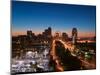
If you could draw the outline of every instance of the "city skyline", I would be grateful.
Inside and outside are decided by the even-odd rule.
[[[78,32],[78,38],[94,38],[95,37],[95,35],[92,35],[93,33],[86,33],[84,32],[82,33],[82,32]],[[44,31],[46,30],[44,29],[44,31],[38,33],[35,33],[30,29],[25,31],[25,32],[19,32],[19,33],[17,32],[14,33],[14,35],[12,34],[12,36],[20,36],[20,35],[27,35],[27,31],[32,31],[32,33],[34,33],[34,35],[36,35],[36,36],[40,34],[43,34]],[[68,34],[68,37],[72,37],[72,29],[71,32],[67,33],[67,32],[59,32],[59,31],[57,31],[53,33],[52,36],[55,36],[56,33],[60,33],[62,35],[62,33],[65,33]],[[82,34],[83,36],[81,36],[79,34]],[[83,37],[86,36],[86,37]],[[90,35],[88,36],[88,35]],[[95,34],[95,33],[94,33]]]
[[[43,32],[45,28],[51,27],[52,29],[53,35],[56,31],[65,32],[70,36],[71,36],[71,34],[72,28],[76,27],[78,31],[78,36],[81,37],[91,37],[95,36],[95,32],[96,16],[95,17],[96,13],[96,7],[94,6],[88,6],[76,5],[60,4],[61,5],[57,4],[45,3],[40,4],[42,3],[27,2],[15,1],[11,1],[13,2],[12,5],[12,34],[13,36],[17,35],[26,34],[27,29],[28,30],[32,30],[34,34],[35,33],[38,34]]]

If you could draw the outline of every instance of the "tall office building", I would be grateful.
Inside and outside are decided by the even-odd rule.
[[[77,28],[73,28],[72,31],[72,43],[75,44],[77,43],[77,39],[78,33]]]
[[[51,37],[52,35],[52,31],[51,27],[48,27],[48,29],[45,29],[44,34],[45,35],[48,37]]]
[[[56,33],[55,31],[54,38],[56,39],[60,39],[61,35],[61,34],[58,30]]]
[[[68,41],[68,34],[64,32],[62,34],[62,40],[67,41]]]
[[[50,43],[52,39],[52,31],[51,27],[48,27],[47,30],[46,28],[42,34],[42,38],[43,38],[45,42]]]
[[[30,30],[27,31],[27,36],[30,38],[32,38],[32,31]]]
[[[47,36],[48,40],[51,40],[52,35],[52,31],[51,27],[48,27],[47,32]]]

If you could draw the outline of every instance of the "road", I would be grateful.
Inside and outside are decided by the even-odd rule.
[[[51,55],[53,56],[53,60],[55,61],[56,65],[56,70],[59,71],[64,71],[63,67],[61,65],[60,61],[56,55],[55,50],[55,45],[56,47],[55,41],[57,40],[53,40],[52,47]]]
[[[57,64],[56,67],[59,71],[64,71],[64,69],[62,65],[61,64],[60,60],[57,58],[60,58],[56,55],[55,50],[55,45],[56,47],[55,41],[59,41],[63,44],[65,48],[69,50],[71,53],[70,49],[74,47],[72,45],[72,47],[68,45],[63,41],[59,39],[55,40],[53,40],[52,47],[51,55],[53,56],[53,59],[56,63]],[[97,66],[93,63],[91,63],[85,60],[84,60],[77,56],[78,59],[82,62],[82,66],[86,67],[84,68],[87,69],[93,69]],[[74,56],[73,52],[72,55],[73,56]]]

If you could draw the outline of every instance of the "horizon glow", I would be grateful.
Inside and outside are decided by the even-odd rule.
[[[78,31],[78,36],[81,37],[90,37],[88,36],[92,37],[97,35],[95,34],[96,24],[96,7],[94,6],[77,5],[63,4],[47,3],[31,2],[16,1],[12,1],[12,15],[11,13],[12,17],[12,36],[14,36],[26,34],[27,29],[28,30],[32,30],[33,32],[33,33],[37,34],[41,33],[46,29],[51,26],[53,35],[56,31],[65,32],[70,36],[71,36],[71,34],[72,28],[76,27]]]

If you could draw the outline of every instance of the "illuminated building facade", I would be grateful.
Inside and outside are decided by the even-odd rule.
[[[72,43],[75,44],[77,43],[77,40],[78,32],[76,28],[73,28],[72,31]]]
[[[27,32],[27,36],[31,38],[32,36],[32,31],[30,30],[28,31]]]
[[[68,41],[68,34],[64,32],[62,34],[62,40],[66,42]]]

